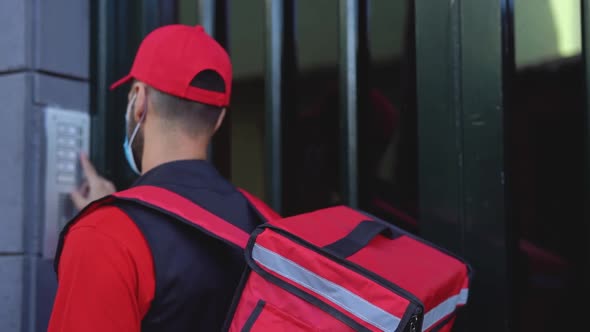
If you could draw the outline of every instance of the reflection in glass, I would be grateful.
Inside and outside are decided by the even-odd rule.
[[[585,240],[583,236],[583,189],[584,95],[583,65],[580,54],[581,45],[580,10],[580,0],[532,1],[515,0],[515,31],[517,71],[513,94],[514,98],[509,117],[508,168],[512,175],[513,214],[520,231],[520,254],[517,269],[517,293],[520,303],[519,322],[521,331],[574,330],[575,320],[567,317],[581,317],[575,306],[571,306],[583,284],[580,278],[583,260],[582,251]]]

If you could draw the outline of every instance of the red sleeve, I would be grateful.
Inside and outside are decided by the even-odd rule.
[[[155,283],[151,255],[143,237],[133,222],[117,208],[106,208],[97,211],[78,222],[67,235],[59,267],[58,288],[48,332],[93,331],[140,331],[141,321],[148,309],[154,292]]]

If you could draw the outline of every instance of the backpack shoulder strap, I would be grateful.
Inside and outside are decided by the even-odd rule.
[[[245,231],[225,220],[215,215],[180,195],[168,190],[158,187],[145,185],[135,187],[113,194],[116,199],[133,202],[159,211],[196,228],[207,234],[223,241],[241,248],[245,248],[248,242],[250,235]]]
[[[237,189],[242,193],[252,206],[265,220],[267,222],[282,218],[280,215],[259,198],[251,194],[242,188]]]

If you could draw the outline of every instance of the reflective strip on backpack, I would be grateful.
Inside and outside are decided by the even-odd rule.
[[[459,294],[452,296],[437,306],[426,313],[424,317],[423,324],[423,331],[428,329],[441,320],[455,311],[457,306],[466,304],[468,296],[468,289],[466,288],[461,290]]]
[[[368,323],[384,331],[395,331],[400,322],[400,318],[374,305],[343,287],[332,282],[306,269],[292,261],[282,256],[259,245],[255,244],[252,250],[252,257],[257,263],[303,287],[316,293],[336,304],[351,314]]]

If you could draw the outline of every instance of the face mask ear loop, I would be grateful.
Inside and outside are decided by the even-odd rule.
[[[137,95],[135,92],[133,96],[129,101],[127,105],[125,117],[126,123],[130,122],[129,121],[129,118],[131,109],[134,105],[135,100],[137,96]]]

